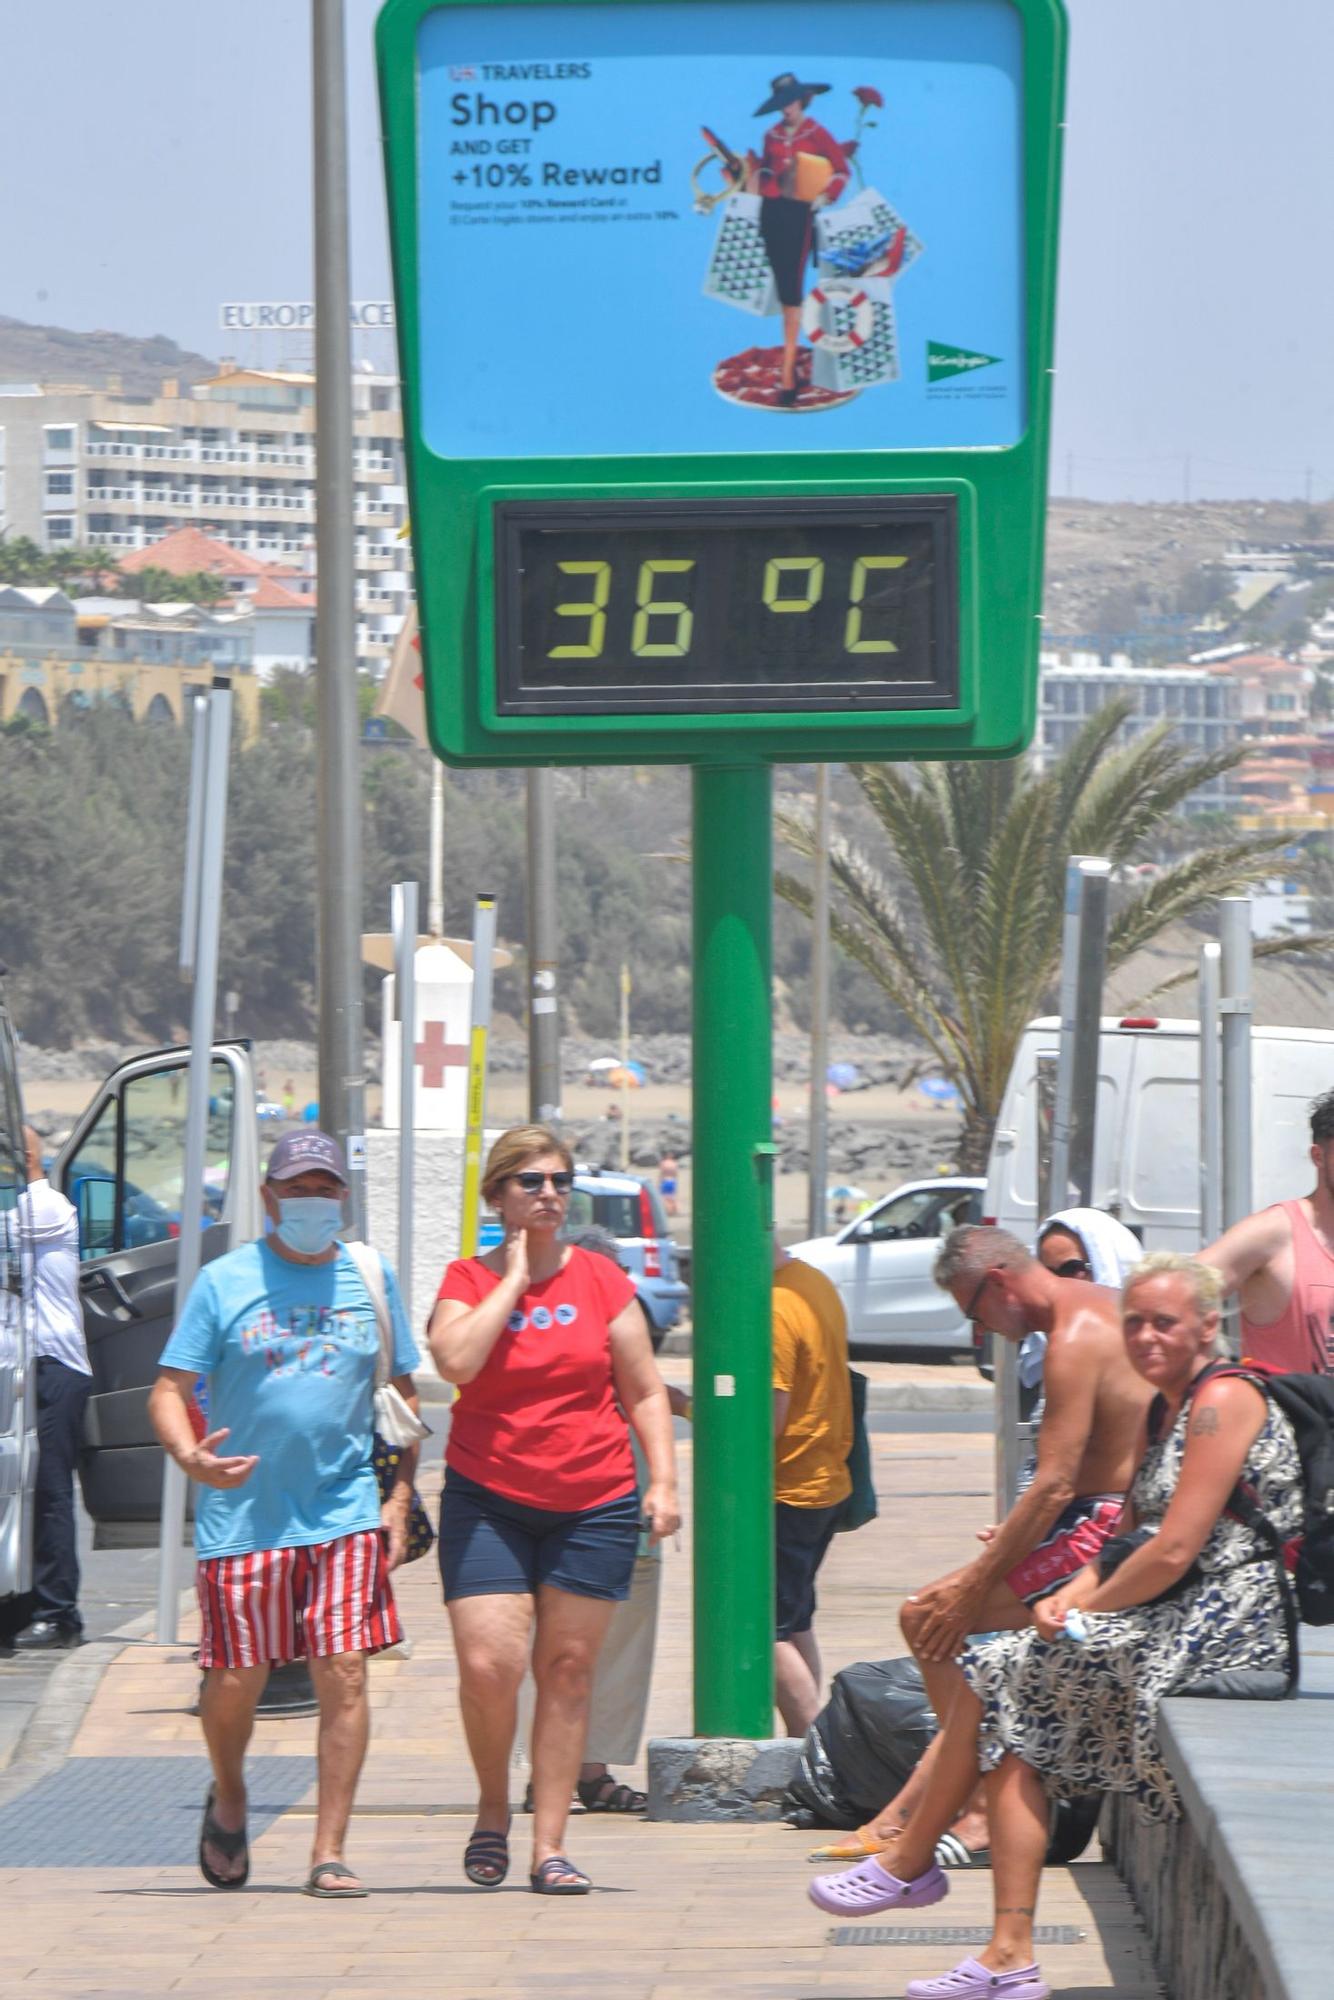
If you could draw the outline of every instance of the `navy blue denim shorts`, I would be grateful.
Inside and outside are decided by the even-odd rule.
[[[811,1627],[816,1611],[816,1575],[829,1547],[845,1502],[822,1508],[800,1508],[777,1501],[775,1508],[776,1637],[786,1639]]]
[[[544,1584],[581,1596],[620,1603],[628,1597],[639,1537],[641,1505],[635,1489],[609,1503],[578,1512],[560,1512],[537,1508],[509,1499],[447,1467],[441,1508],[438,1550],[445,1600],[487,1595],[534,1594]]]

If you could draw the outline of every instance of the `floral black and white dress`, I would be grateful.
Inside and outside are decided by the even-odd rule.
[[[999,1635],[967,1649],[962,1670],[983,1708],[979,1737],[980,1768],[992,1769],[1011,1751],[1042,1774],[1049,1793],[1060,1798],[1100,1790],[1132,1794],[1143,1818],[1164,1821],[1180,1816],[1177,1795],[1159,1748],[1156,1725],[1159,1702],[1179,1688],[1222,1669],[1286,1667],[1287,1641],[1281,1589],[1272,1559],[1258,1561],[1259,1537],[1225,1514],[1210,1532],[1190,1581],[1167,1601],[1116,1612],[1088,1612],[1088,1640],[1043,1642],[1032,1629]],[[1265,1424],[1249,1451],[1244,1472],[1264,1512],[1286,1540],[1301,1530],[1300,1461],[1289,1422],[1270,1404]],[[1189,1401],[1166,1437],[1147,1449],[1131,1489],[1138,1525],[1159,1528],[1181,1475]]]

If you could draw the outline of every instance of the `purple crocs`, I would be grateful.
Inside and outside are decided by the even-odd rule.
[[[827,1913],[845,1916],[862,1916],[897,1908],[914,1909],[934,1904],[949,1894],[950,1884],[942,1870],[934,1865],[914,1880],[904,1881],[890,1873],[873,1857],[839,1874],[817,1877],[809,1884],[808,1894],[814,1904]]]
[[[972,1957],[963,1961],[952,1971],[938,1977],[910,1982],[905,1989],[905,2000],[1050,2000],[1051,1988],[1042,1980],[1037,1963],[1024,1968],[995,1973]]]

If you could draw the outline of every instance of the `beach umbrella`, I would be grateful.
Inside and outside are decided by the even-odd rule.
[[[959,1102],[959,1094],[955,1085],[943,1077],[929,1076],[920,1080],[918,1084],[919,1091],[933,1102],[941,1104],[951,1104]]]
[[[868,1192],[854,1185],[848,1184],[840,1184],[827,1189],[826,1200],[866,1200],[870,1198]]]
[[[860,1074],[856,1066],[849,1062],[836,1062],[828,1066],[826,1074],[827,1081],[840,1089],[853,1088],[860,1080]]]

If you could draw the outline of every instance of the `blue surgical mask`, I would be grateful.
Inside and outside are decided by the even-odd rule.
[[[322,1254],[336,1241],[343,1227],[343,1204],[341,1200],[327,1197],[297,1197],[279,1200],[280,1219],[275,1232],[288,1248],[305,1257]]]

